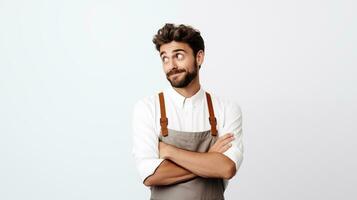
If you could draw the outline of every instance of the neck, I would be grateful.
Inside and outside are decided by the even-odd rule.
[[[198,75],[197,76],[193,81],[192,79],[192,82],[190,84],[183,88],[177,88],[173,87],[178,93],[187,98],[189,98],[198,92],[200,88],[200,85]]]

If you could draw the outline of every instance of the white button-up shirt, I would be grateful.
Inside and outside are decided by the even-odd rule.
[[[158,138],[161,133],[160,120],[161,115],[160,110],[159,97],[157,93],[146,97],[136,102],[133,111],[132,125],[133,127],[133,143],[132,154],[134,158],[142,181],[154,173],[156,169],[164,159],[159,158]],[[200,90],[190,98],[184,97],[171,87],[167,88],[164,92],[166,113],[168,120],[168,128],[180,131],[192,132],[205,131],[210,130],[209,115],[207,102],[205,92],[201,86]],[[234,133],[235,139],[231,142],[232,146],[226,151],[223,154],[232,160],[236,165],[237,172],[242,162],[243,158],[242,123],[242,113],[239,105],[233,102],[219,98],[210,93],[213,107],[217,123],[218,137],[228,133]],[[224,186],[228,186],[228,180],[224,179]]]

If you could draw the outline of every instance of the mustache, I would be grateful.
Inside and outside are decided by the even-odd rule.
[[[173,69],[167,73],[167,76],[170,76],[178,73],[185,72],[187,71],[184,69],[179,69],[175,68]]]

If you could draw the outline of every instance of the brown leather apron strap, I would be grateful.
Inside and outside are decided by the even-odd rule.
[[[210,94],[206,92],[207,104],[208,104],[209,116],[210,114],[209,119],[209,120],[211,127],[211,132],[212,136],[216,136],[218,131],[217,132],[216,124],[217,126],[217,121],[215,116],[214,114],[214,110],[212,104],[212,102]]]
[[[167,129],[168,123],[168,119],[166,116],[165,104],[163,92],[160,92],[159,95],[160,109],[161,115],[160,120],[161,132],[162,136],[166,137],[168,134],[168,127]],[[217,130],[216,125],[217,127],[217,121],[215,116],[211,98],[210,94],[206,92],[206,95],[209,113],[209,120],[211,127],[211,132],[212,136],[216,136],[218,131]]]
[[[168,118],[166,116],[165,103],[164,99],[163,92],[160,92],[159,95],[160,109],[161,115],[160,120],[161,132],[162,136],[166,137],[168,134],[168,127],[167,129],[168,122]]]

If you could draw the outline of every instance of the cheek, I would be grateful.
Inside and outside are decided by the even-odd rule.
[[[179,68],[181,67],[182,68],[186,68],[190,66],[191,60],[189,59],[186,59],[182,60],[178,60],[176,63]]]
[[[170,69],[168,65],[163,64],[162,67],[162,68],[165,73],[165,74],[169,72]]]
[[[187,59],[187,60],[181,62],[183,63],[180,63],[180,67],[181,66],[189,70],[190,72],[195,66],[195,60],[191,59]]]

